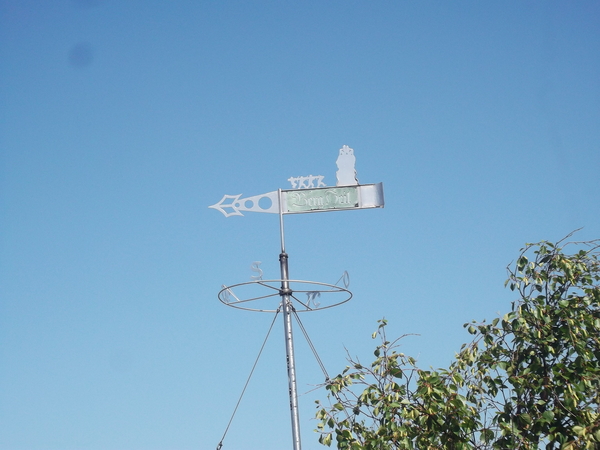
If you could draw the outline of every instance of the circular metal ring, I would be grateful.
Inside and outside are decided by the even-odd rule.
[[[352,299],[352,294],[347,288],[325,283],[301,280],[287,280],[290,292],[283,292],[282,287],[283,280],[277,280],[256,280],[223,287],[218,294],[219,301],[228,306],[249,311],[264,312],[277,312],[282,301],[277,302],[277,308],[273,309],[269,304],[274,298],[289,295],[297,312],[307,312],[325,309],[340,305]],[[331,302],[322,307],[322,294],[329,294],[329,298],[334,297]],[[250,302],[261,302],[265,303],[265,307],[249,306]],[[264,295],[259,295],[266,289],[271,292]],[[301,299],[298,294],[305,294],[307,299]]]

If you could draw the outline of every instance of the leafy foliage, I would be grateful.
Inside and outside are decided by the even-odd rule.
[[[525,246],[514,265],[509,266],[507,285],[519,295],[508,314],[489,323],[472,323],[464,325],[474,337],[473,342],[463,345],[449,369],[423,370],[418,368],[414,359],[398,352],[398,339],[389,343],[386,336],[386,320],[381,320],[373,338],[380,337],[381,343],[375,348],[375,361],[367,367],[349,356],[349,366],[340,374],[326,383],[330,405],[317,404],[319,442],[330,447],[335,437],[337,449],[459,449],[600,449],[600,282],[599,245],[597,241],[560,244],[543,241]],[[565,252],[575,246],[574,254]]]

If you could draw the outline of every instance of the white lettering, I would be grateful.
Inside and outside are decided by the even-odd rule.
[[[306,211],[342,208],[347,208],[357,206],[357,202],[356,195],[352,189],[330,188],[329,189],[297,190],[287,191],[287,202],[288,208],[295,211],[302,210]]]
[[[263,272],[261,268],[260,270],[260,265],[263,263],[259,261],[256,261],[252,263],[250,267],[252,271],[257,272],[257,275],[251,275],[251,279],[255,281],[264,279],[263,278]]]
[[[324,198],[322,197],[312,197],[314,198],[309,198],[307,202],[309,207],[323,207],[324,205]]]
[[[306,206],[307,202],[306,199],[306,195],[303,193],[293,192],[295,193],[291,193],[291,196],[292,206],[299,207],[301,207]]]
[[[320,304],[320,302],[316,301],[316,298],[321,296],[321,293],[318,291],[308,291],[310,292],[306,292],[307,298],[308,296],[307,302],[307,306],[309,309],[313,309],[310,307],[311,302],[312,302],[315,308],[319,308]]]

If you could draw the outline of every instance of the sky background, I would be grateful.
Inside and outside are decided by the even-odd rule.
[[[270,1],[0,0],[0,450],[121,450],[214,449],[220,440],[274,316],[227,308],[216,299],[221,285],[250,281],[252,261],[261,261],[265,278],[278,278],[279,228],[277,215],[253,213],[227,218],[209,207],[225,194],[251,196],[289,187],[289,176],[321,175],[334,186],[338,151],[344,144],[354,148],[360,183],[385,183],[385,209],[286,216],[285,226],[291,278],[333,283],[347,270],[354,299],[336,308],[300,316],[330,376],[344,370],[346,351],[369,363],[376,342],[369,337],[382,317],[389,319],[389,336],[416,333],[402,341],[402,351],[418,358],[420,366],[446,367],[469,335],[461,326],[471,320],[492,319],[507,312],[516,295],[503,287],[506,268],[526,242],[556,241],[579,227],[578,240],[600,238],[600,3],[596,1],[323,1],[281,2]],[[222,449],[291,449],[283,327],[279,316]],[[295,337],[303,449],[318,449],[314,400],[326,398],[324,391],[308,392],[324,378],[297,325]]]

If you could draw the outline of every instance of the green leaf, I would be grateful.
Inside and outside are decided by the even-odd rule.
[[[554,417],[554,413],[551,411],[545,411],[542,415],[543,420],[546,422],[550,422],[552,421]]]
[[[523,421],[524,422],[529,425],[530,424],[532,423],[532,419],[530,414],[526,413],[522,413],[520,416],[520,417]]]

